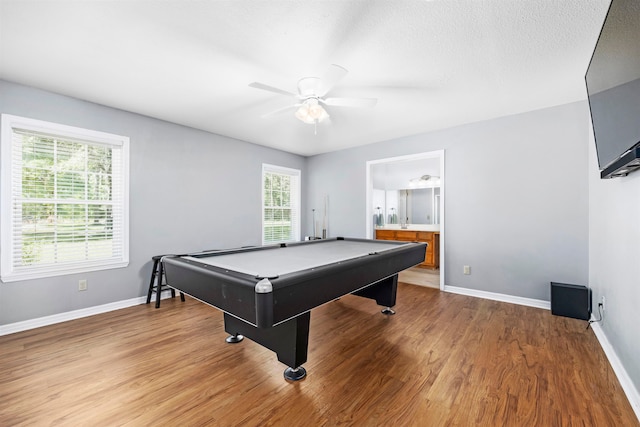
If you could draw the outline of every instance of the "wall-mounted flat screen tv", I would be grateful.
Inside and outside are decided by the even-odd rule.
[[[624,176],[640,167],[640,0],[612,0],[585,77],[601,178]]]

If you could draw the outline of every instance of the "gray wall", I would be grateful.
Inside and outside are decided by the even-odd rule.
[[[153,255],[261,244],[261,166],[263,162],[300,169],[305,173],[305,158],[295,155],[94,104],[7,82],[0,80],[0,112],[123,135],[130,136],[130,265],[126,268],[36,280],[0,283],[0,324],[6,324],[129,299],[146,294]],[[78,292],[78,281],[81,277],[88,279],[88,291]]]
[[[640,172],[635,172],[627,177],[604,180],[600,179],[592,134],[590,134],[589,185],[589,282],[593,292],[593,305],[595,310],[602,296],[606,296],[604,318],[601,324],[602,329],[625,369],[636,390],[640,392],[640,322],[637,317],[640,301]]]
[[[444,240],[446,285],[544,300],[550,300],[549,281],[588,284],[588,239],[587,120],[588,114],[586,101],[492,120],[316,156],[309,158],[307,204],[309,208],[320,206],[323,194],[328,194],[330,201],[330,236],[365,237],[366,202],[366,161],[442,149],[445,149]],[[471,265],[472,275],[463,275],[463,265]]]

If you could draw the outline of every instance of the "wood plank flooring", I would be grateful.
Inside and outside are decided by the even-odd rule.
[[[282,426],[476,426],[640,426],[592,331],[585,329],[585,322],[551,315],[549,311],[463,296],[400,283],[395,316],[386,317],[373,301],[349,295],[312,311],[307,379],[291,384],[282,379],[284,367],[272,352],[246,339],[241,344],[226,344],[221,312],[196,301],[164,300],[159,310],[148,304],[0,337],[0,426]]]

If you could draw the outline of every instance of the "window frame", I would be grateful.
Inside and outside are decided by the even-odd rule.
[[[86,272],[126,267],[129,263],[129,137],[50,122],[6,114],[1,115],[0,150],[0,212],[3,216],[0,220],[0,281],[10,282],[51,277]],[[120,151],[120,172],[118,193],[121,199],[113,202],[113,206],[121,207],[122,223],[120,248],[121,255],[115,258],[86,260],[55,264],[39,265],[17,268],[13,265],[15,256],[14,245],[15,239],[13,226],[15,201],[12,197],[14,186],[14,177],[21,177],[22,173],[22,165],[16,165],[13,161],[13,143],[14,129],[37,133],[57,138],[71,140],[82,143],[106,146]],[[116,185],[115,178],[112,185]],[[18,172],[17,167],[21,168]]]
[[[261,185],[261,240],[263,245],[300,241],[301,239],[301,197],[302,175],[301,170],[264,163],[262,164]],[[265,183],[266,173],[273,173],[291,176],[297,179],[297,185],[295,189],[290,189],[290,202],[292,209],[292,215],[295,215],[295,219],[291,218],[291,223],[292,231],[289,240],[284,240],[276,242],[265,240]]]

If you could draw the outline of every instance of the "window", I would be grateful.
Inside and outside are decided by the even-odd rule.
[[[8,115],[2,115],[0,208],[2,216],[0,237],[1,253],[0,277],[4,282],[22,280],[127,266],[128,262],[128,138],[110,134]]]
[[[263,164],[262,175],[263,200],[262,205],[263,217],[263,244],[275,243],[300,240],[300,171],[298,170]]]

